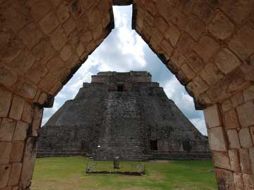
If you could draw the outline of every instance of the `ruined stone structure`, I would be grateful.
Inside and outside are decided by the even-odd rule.
[[[133,3],[134,12],[133,19],[133,27],[142,37],[162,60],[165,65],[171,70],[194,98],[197,108],[204,109],[208,132],[208,136],[218,183],[220,190],[253,189],[254,185],[254,116],[254,92],[254,0],[156,0],[67,0],[25,0],[0,0],[0,153],[0,190],[6,190],[29,189],[31,181],[36,154],[37,131],[40,127],[43,107],[51,106],[54,97],[89,55],[103,40],[110,32],[113,27],[112,5],[124,5]]]
[[[132,72],[126,73],[106,72],[102,72],[92,77],[92,83],[85,83],[75,98],[66,102],[49,120],[41,130],[39,139],[38,150],[38,156],[64,155],[88,155],[100,160],[113,160],[117,155],[123,160],[169,159],[198,159],[209,158],[208,139],[199,132],[183,114],[177,107],[172,100],[169,100],[163,90],[158,83],[151,82],[151,75],[146,72]]]

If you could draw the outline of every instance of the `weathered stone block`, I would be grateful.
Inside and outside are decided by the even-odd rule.
[[[229,73],[239,66],[241,63],[239,59],[229,50],[225,48],[224,48],[217,54],[215,58],[215,62],[218,67],[224,74],[228,74]]]
[[[22,115],[24,104],[25,100],[24,102],[24,99],[18,96],[14,96],[12,103],[11,109],[10,112],[10,118],[17,119],[15,120],[20,120]]]
[[[2,50],[1,53],[1,60],[7,63],[8,63],[14,60],[20,53],[20,48],[21,50],[24,46],[21,40],[21,39],[16,38],[14,31],[8,30],[3,31],[3,29],[0,33],[0,46]]]
[[[178,53],[180,53],[180,54],[185,56],[185,54],[191,51],[193,51],[193,48],[196,43],[191,36],[186,33],[182,33],[184,34],[180,35],[180,37],[177,42],[177,45],[176,45]]]
[[[29,124],[21,121],[18,121],[16,126],[13,138],[14,141],[20,141],[25,140],[25,139],[27,136],[27,131],[29,127]]]
[[[59,24],[58,20],[56,16],[53,12],[51,12],[47,14],[39,23],[44,33],[49,34],[55,29],[56,29],[56,28]]]
[[[254,188],[254,175],[244,174],[243,175],[243,179],[245,190],[253,190]]]
[[[24,151],[24,141],[14,141],[12,144],[12,148],[10,157],[10,161],[13,162],[20,162],[22,160]]]
[[[0,142],[0,152],[1,150],[0,159],[0,164],[8,164],[9,162],[11,151],[12,144],[9,142]]]
[[[16,122],[15,121],[11,119],[3,118],[1,123],[0,126],[0,141],[11,141],[13,137],[14,132],[16,124]]]
[[[20,31],[19,35],[25,45],[30,49],[36,45],[40,40],[43,36],[42,32],[41,32],[35,24],[36,23],[32,23],[28,25]]]
[[[250,127],[250,133],[252,137],[253,143],[254,145],[254,126],[252,127]]]
[[[208,135],[210,148],[211,150],[220,151],[226,151],[227,149],[226,141],[225,140],[224,133],[222,127],[215,127],[213,128],[209,128],[208,131]]]
[[[166,39],[169,39],[172,45],[175,46],[176,46],[177,42],[180,37],[181,34],[179,29],[175,26],[172,24],[170,24],[166,31],[164,35]]]
[[[178,71],[183,64],[186,63],[187,63],[187,59],[177,50],[175,50],[171,58],[171,67],[172,67],[174,68],[174,72]]]
[[[250,132],[249,128],[244,128],[240,129],[239,133],[239,137],[241,146],[245,148],[249,148],[253,145],[252,140],[250,133]]]
[[[49,39],[42,39],[32,50],[33,55],[36,57],[36,61],[38,61],[42,63],[46,63],[48,60],[54,56],[56,52],[49,42]],[[42,67],[44,67],[44,65],[39,65]]]
[[[236,150],[229,150],[228,153],[230,161],[231,170],[236,171],[234,172],[239,172],[241,171],[240,166],[239,158],[238,153],[238,151]]]
[[[47,63],[47,67],[50,69],[50,73],[55,76],[56,79],[60,74],[59,71],[62,71],[64,68],[64,64],[65,64],[63,60],[58,56],[57,56],[53,58]],[[69,55],[65,55],[63,56],[67,56]]]
[[[216,7],[217,9],[217,2],[213,3],[208,3],[204,1],[193,1],[192,4],[191,9],[192,13],[196,15],[206,23],[212,20],[213,15],[214,17],[214,11]],[[185,4],[186,4],[186,2],[182,3]]]
[[[36,139],[33,137],[29,137],[31,138],[28,138],[26,143],[24,155],[23,162],[23,166],[21,174],[21,184],[20,184],[24,190],[25,189],[30,186],[33,172],[35,162],[36,158]]]
[[[72,47],[69,45],[65,45],[63,49],[61,50],[60,55],[64,62],[65,61],[66,61],[71,57],[72,53]]]
[[[211,106],[207,108],[204,110],[205,120],[208,127],[208,128],[217,127],[221,125],[220,116],[220,112],[219,114],[218,106],[216,105],[212,105],[214,106]]]
[[[160,48],[161,48],[165,58],[167,59],[165,60],[169,60],[171,55],[172,55],[173,51],[173,49],[170,43],[166,40],[162,40]]]
[[[0,165],[0,188],[5,188],[7,186],[9,178],[10,171],[11,169],[10,165]]]
[[[217,42],[208,36],[203,36],[200,40],[197,45],[194,46],[194,49],[199,56],[206,62],[219,50],[220,46]]]
[[[224,113],[223,114],[224,120],[224,124],[226,128],[239,128],[240,126],[238,120],[237,114],[235,110],[236,109],[232,109]]]
[[[48,99],[48,95],[46,93],[42,92],[39,97],[38,102],[41,106],[42,105],[45,104]]]
[[[224,77],[222,73],[217,67],[214,63],[212,63],[205,65],[205,68],[201,71],[201,75],[202,79],[210,85],[213,85],[214,84]]]
[[[18,185],[18,184],[20,177],[22,166],[22,164],[20,163],[13,163],[11,166],[10,179],[9,177],[8,185],[11,186]]]
[[[163,35],[166,31],[168,27],[168,25],[166,21],[161,17],[156,17],[155,19],[155,23],[157,23],[158,29]]]
[[[4,85],[5,86],[9,87],[13,85],[16,81],[17,80],[17,76],[16,73],[11,70],[3,65],[0,64],[0,83]]]
[[[233,33],[234,29],[234,24],[220,11],[218,11],[216,15],[213,19],[211,23],[209,24],[208,29],[216,38],[224,40],[225,39],[229,37]]]
[[[249,149],[249,152],[251,164],[252,174],[254,174],[254,147],[253,147]]]
[[[34,115],[32,123],[32,136],[38,136],[38,130],[41,126],[42,117],[43,111],[44,110],[38,107],[36,107],[34,111]]]
[[[228,153],[226,152],[222,152],[212,151],[212,155],[214,166],[217,167],[230,170],[230,161],[228,155]]]
[[[65,22],[63,25],[64,30],[67,36],[71,34],[70,33],[76,28],[76,25],[74,19],[71,17],[66,21]]]
[[[34,65],[28,70],[26,75],[28,76],[29,74],[29,77],[30,81],[34,83],[35,84],[37,84],[41,79],[42,81],[43,76],[45,76],[48,71],[46,67],[38,62],[34,63],[36,64],[32,64]]]
[[[0,117],[7,117],[10,107],[11,99],[11,93],[9,91],[5,90],[2,88],[0,88]]]
[[[237,111],[240,123],[242,127],[247,127],[253,125],[254,125],[254,119],[253,115],[254,111],[254,103],[249,101],[244,104],[239,106],[238,108],[237,106]]]
[[[189,81],[195,77],[195,74],[188,64],[184,64],[181,68],[181,70],[184,74],[185,76],[185,80],[188,81]]]
[[[189,15],[186,19],[187,21],[185,27],[184,25],[184,30],[188,33],[196,40],[198,40],[201,35],[205,30],[205,25],[202,20],[200,20],[197,16],[191,15]]]
[[[234,183],[233,173],[230,171],[222,169],[215,169],[216,177],[217,177],[218,189],[223,190],[232,190],[236,189],[234,188],[234,184],[233,181]]]
[[[51,96],[55,96],[63,87],[63,84],[60,82],[56,82],[54,86],[50,89],[49,93]],[[66,70],[68,74],[69,71],[70,70]],[[64,75],[67,76],[69,75]]]
[[[229,143],[229,147],[232,148],[234,148],[239,149],[240,147],[240,143],[238,134],[237,130],[227,130],[227,134]]]
[[[236,107],[244,102],[244,100],[242,92],[240,92],[236,94],[232,96],[231,95],[231,100],[233,107]]]
[[[44,80],[41,80],[39,84],[39,86],[42,90],[47,92],[50,91],[50,90],[55,84],[56,83],[58,82],[55,75],[51,73],[48,73],[44,78]]]
[[[158,1],[157,3],[156,1],[156,6],[157,10],[160,10],[160,13],[165,19],[169,17],[169,11],[168,11],[170,7],[169,8],[169,4],[165,1]],[[145,2],[139,1],[143,3]]]
[[[55,7],[57,7],[61,2],[61,0],[50,0]]]
[[[64,45],[67,41],[67,38],[62,27],[60,25],[58,28],[51,33],[50,38],[52,45],[56,50],[60,50]]]
[[[227,16],[233,20],[238,24],[241,24],[249,15],[253,10],[254,2],[251,0],[241,1],[243,0],[236,0],[231,2],[227,1],[223,1],[221,2],[221,6],[222,10],[226,12]]]
[[[239,149],[240,160],[240,164],[242,172],[247,174],[251,174],[252,173],[251,168],[250,157],[248,149]]]
[[[19,190],[19,187],[17,186],[14,187],[13,186],[11,190]]]
[[[39,20],[44,16],[45,16],[50,9],[50,3],[47,1],[29,1],[28,4],[31,10],[31,13],[33,17],[35,20]]]
[[[234,183],[236,190],[244,190],[244,186],[242,176],[242,174],[238,173],[234,173]]]
[[[205,64],[199,56],[193,51],[190,51],[186,53],[185,56],[186,57],[188,61],[188,65],[192,68],[194,72],[199,73],[203,68]]]
[[[254,29],[253,24],[249,23],[247,23],[247,24],[240,28],[239,30],[233,38],[229,43],[229,47],[243,60],[245,60],[253,53],[254,47]]]
[[[246,101],[253,100],[254,98],[254,85],[252,85],[249,87],[245,90],[244,90],[243,94],[245,102]]]
[[[151,45],[153,49],[157,49],[159,48],[161,43],[163,39],[163,35],[161,33],[157,28],[153,28],[151,32],[151,36],[150,45]]]
[[[195,77],[189,84],[188,82],[187,89],[195,95],[193,96],[197,96],[196,97],[205,92],[208,88],[208,86],[200,76]]]
[[[230,100],[230,99],[226,100],[222,103],[222,111],[225,112],[226,112],[233,108],[232,105],[231,101]]]
[[[31,123],[32,119],[33,113],[32,105],[26,102],[24,103],[24,107],[22,115],[22,120],[28,123]]]
[[[67,20],[70,16],[69,7],[65,5],[67,4],[63,3],[60,5],[59,6],[57,10],[57,16],[61,23],[62,23]]]
[[[18,74],[23,75],[31,68],[35,61],[36,60],[34,55],[32,55],[30,51],[25,48],[19,53],[19,54],[12,62],[8,63],[8,66],[14,71]]]
[[[2,10],[1,11],[1,17],[5,20],[4,24],[1,26],[6,26],[7,24],[7,27],[12,29],[13,31],[17,32],[26,25],[32,21],[31,17],[27,15],[27,10],[25,7],[24,3],[21,3],[17,5],[17,3],[13,4],[15,3],[10,4],[6,3],[5,6],[1,3]],[[8,22],[6,22],[7,19]]]
[[[33,99],[35,97],[37,89],[37,86],[29,82],[20,82],[17,86],[17,91],[19,94],[20,95],[24,97],[29,99]]]
[[[77,54],[80,58],[80,60],[83,60],[87,53],[84,51],[86,50],[83,44],[81,43],[79,43],[76,49]]]

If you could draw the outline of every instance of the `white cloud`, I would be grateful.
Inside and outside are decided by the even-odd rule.
[[[153,77],[153,81],[159,82],[162,87],[164,88],[165,92],[169,98],[174,100],[176,104],[190,120],[203,134],[207,134],[206,131],[203,114],[201,111],[195,111],[193,100],[187,93],[184,88],[169,70],[165,66],[142,39],[134,30],[131,30],[131,22],[132,7],[113,7],[115,22],[115,29],[111,33],[95,51],[90,55],[86,61],[56,97],[53,108],[44,110],[43,125],[53,113],[60,108],[60,107],[66,100],[75,98],[74,97],[82,86],[83,82],[91,82],[91,76],[101,71],[113,71],[126,72],[132,70],[145,70],[150,72]]]
[[[203,134],[207,135],[207,130],[206,125],[204,119],[200,118],[196,118],[194,119],[190,119],[190,120],[195,127]]]

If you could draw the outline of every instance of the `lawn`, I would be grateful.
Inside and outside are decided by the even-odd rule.
[[[87,158],[79,157],[52,157],[50,158],[41,158],[37,159],[32,184],[32,190],[172,190],[213,190],[217,189],[214,173],[212,167],[211,161],[155,161],[143,162],[145,166],[145,175],[141,176],[131,176],[115,174],[85,174],[85,168],[89,161]],[[131,164],[127,162],[121,162],[122,166]],[[105,162],[104,165],[110,165],[113,163]]]

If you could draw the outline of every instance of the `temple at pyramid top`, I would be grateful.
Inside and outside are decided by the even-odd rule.
[[[110,82],[114,83],[123,82],[129,82],[127,83],[134,82],[136,83],[141,82],[151,82],[151,77],[152,77],[150,73],[145,71],[132,71],[130,72],[100,72],[96,75],[93,75],[92,78],[92,82],[99,83],[105,83]]]

